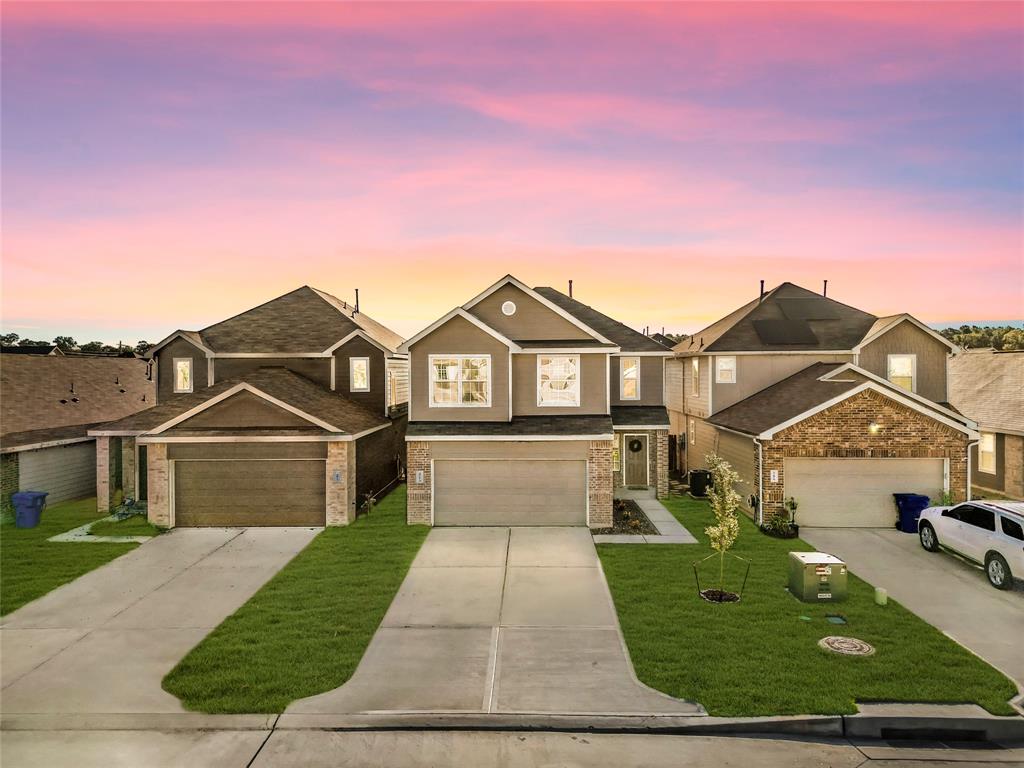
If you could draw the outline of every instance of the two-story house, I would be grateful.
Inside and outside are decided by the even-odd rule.
[[[397,349],[403,339],[349,304],[319,290],[305,286],[200,331],[178,330],[147,351],[155,366],[156,405],[88,432],[97,438],[96,458],[98,507],[105,511],[110,507],[113,459],[120,452],[124,494],[147,501],[149,521],[162,526],[342,525],[350,521],[367,494],[380,492],[401,476],[408,391],[408,361]]]
[[[743,306],[674,347],[676,357],[667,365],[667,393],[673,440],[685,469],[706,468],[705,456],[714,452],[730,461],[740,474],[747,512],[759,522],[770,516],[786,514],[785,501],[791,498],[798,503],[797,522],[807,526],[891,526],[895,517],[892,492],[924,493],[935,499],[946,491],[959,501],[969,497],[970,477],[969,446],[979,438],[975,423],[947,404],[947,362],[955,346],[909,314],[878,317],[790,283],[782,283]]]
[[[410,355],[410,396],[408,434],[408,522],[436,525],[611,525],[614,487],[627,486],[666,495],[668,418],[664,403],[664,363],[673,353],[648,337],[551,287],[530,288],[508,275],[466,303],[452,310],[399,348]]]

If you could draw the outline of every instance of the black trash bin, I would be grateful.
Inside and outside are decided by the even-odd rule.
[[[689,471],[689,486],[691,494],[698,497],[703,497],[707,495],[707,490],[711,484],[711,474],[708,470],[702,469],[694,469]]]
[[[920,513],[931,504],[928,496],[910,493],[895,493],[893,496],[897,505],[898,513],[897,529],[906,533],[917,533]]]
[[[42,512],[45,506],[48,493],[33,491],[23,491],[12,494],[12,501],[15,512],[15,523],[17,528],[35,528],[39,523]]]

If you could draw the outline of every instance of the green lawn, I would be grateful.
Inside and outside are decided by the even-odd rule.
[[[149,523],[144,515],[133,515],[121,521],[104,521],[94,524],[89,531],[90,535],[101,536],[155,536],[163,531]]]
[[[381,501],[370,517],[362,517],[350,526],[324,530],[241,608],[215,629],[164,678],[163,688],[181,699],[187,709],[211,713],[281,713],[292,701],[336,688],[350,678],[428,532],[426,527],[405,525],[406,489],[401,485]]]
[[[0,615],[5,615],[27,603],[137,547],[136,543],[51,543],[46,539],[104,516],[97,512],[95,497],[48,506],[44,511],[39,526],[31,529],[19,529],[14,526],[13,519],[5,516],[0,524]]]
[[[691,564],[711,552],[703,529],[714,520],[708,503],[674,495],[666,506],[701,542],[694,545],[601,545],[597,547],[637,675],[645,683],[672,696],[701,702],[713,716],[740,716],[855,713],[855,702],[882,701],[976,703],[996,714],[1014,714],[1007,702],[1017,691],[1010,680],[894,601],[881,608],[873,603],[873,587],[851,575],[847,602],[829,605],[803,604],[787,592],[788,551],[814,549],[802,541],[770,539],[741,515],[741,533],[732,551],[753,562],[741,603],[713,606],[697,595]],[[875,645],[875,656],[858,658],[837,656],[817,648],[817,640],[831,634],[854,636]],[[727,572],[727,587],[738,588],[743,571],[733,565]],[[826,613],[843,614],[849,623],[840,627],[825,621]],[[716,579],[714,561],[708,561],[700,574]]]

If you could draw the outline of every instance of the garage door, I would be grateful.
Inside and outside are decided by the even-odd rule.
[[[435,460],[434,465],[434,525],[585,525],[587,497],[586,476],[586,462],[579,460],[523,460],[496,459],[492,460]]]
[[[785,498],[793,497],[798,501],[797,522],[803,526],[838,527],[892,527],[897,518],[892,493],[921,493],[935,499],[944,488],[944,463],[941,459],[815,459],[786,458],[784,464]]]
[[[323,526],[325,522],[325,462],[321,460],[176,460],[174,464],[174,513],[176,526]]]

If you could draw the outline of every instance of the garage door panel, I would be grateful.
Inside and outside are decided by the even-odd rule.
[[[798,501],[797,523],[810,527],[892,527],[897,516],[892,493],[918,493],[934,497],[942,492],[944,485],[944,463],[942,459],[814,459],[786,458],[784,465],[785,498],[793,497]]]
[[[321,526],[325,523],[325,500],[326,474],[324,461],[281,460],[277,461],[243,460],[218,461],[214,460],[174,461],[174,492],[175,524],[181,526]]]
[[[586,525],[586,462],[579,460],[452,460],[435,460],[434,469],[434,525]]]

